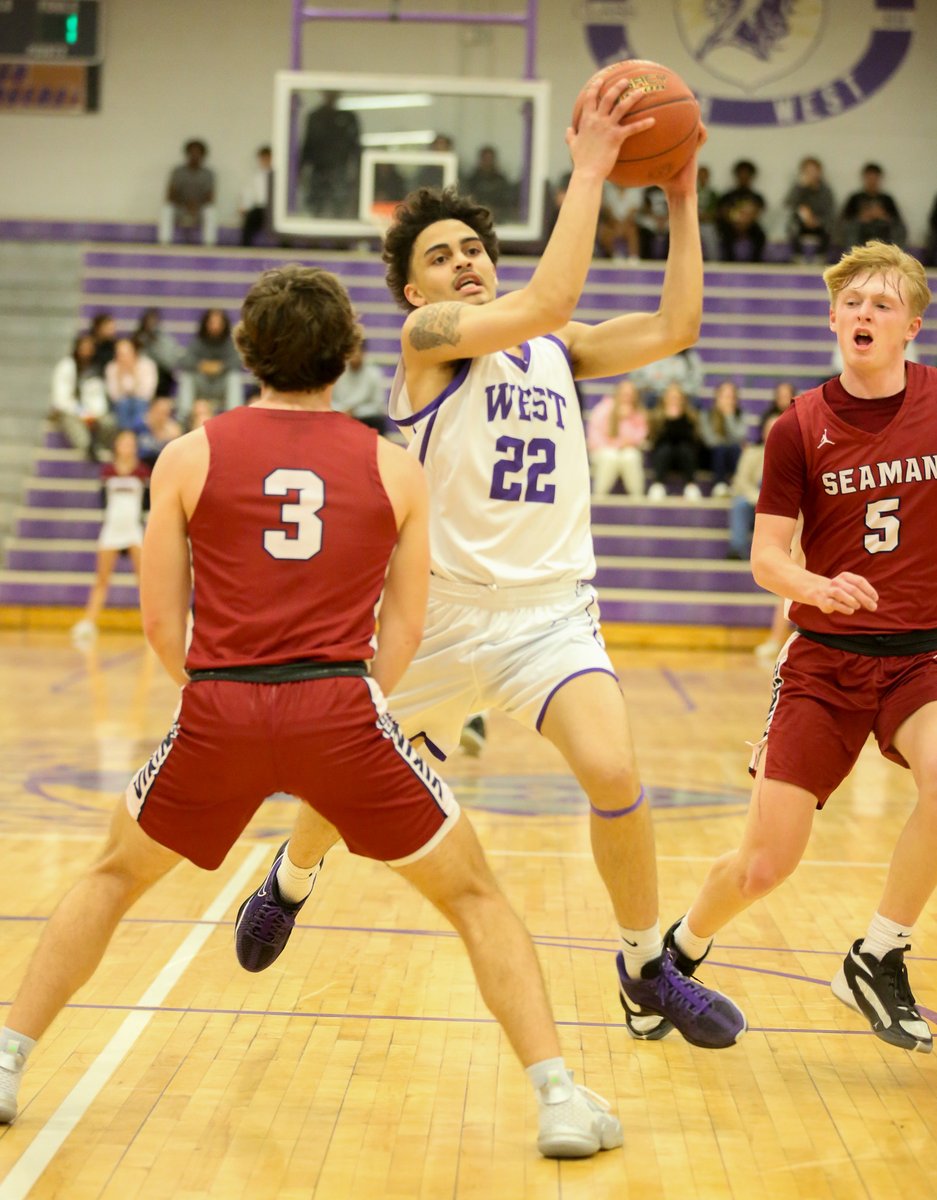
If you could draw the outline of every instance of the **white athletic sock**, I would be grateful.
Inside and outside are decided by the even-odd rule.
[[[644,930],[635,930],[619,926],[621,946],[626,972],[630,978],[636,979],[641,977],[641,970],[645,964],[660,957],[663,949],[659,923],[655,922],[652,926]]]
[[[860,952],[870,954],[880,960],[891,950],[910,946],[914,925],[902,925],[882,916],[877,911],[869,924],[867,933],[860,947]]]
[[[313,888],[322,860],[311,868],[298,867],[289,857],[289,846],[287,846],[277,871],[276,879],[281,898],[291,905],[299,904],[309,896]]]
[[[674,932],[674,939],[679,950],[690,959],[698,961],[705,957],[712,943],[712,938],[701,937],[693,933],[688,924],[686,915],[679,923]]]
[[[531,1065],[524,1070],[539,1097],[543,1088],[549,1084],[553,1088],[567,1088],[572,1094],[573,1086],[563,1058],[559,1057],[539,1061]]]
[[[36,1043],[36,1041],[7,1027],[3,1027],[0,1031],[0,1068],[12,1071],[21,1070]]]

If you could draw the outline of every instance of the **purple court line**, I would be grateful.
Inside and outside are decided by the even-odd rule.
[[[409,928],[297,923],[295,932],[333,932],[375,934],[386,934],[453,939],[458,936],[453,930],[433,930]],[[557,948],[605,950],[618,947],[618,938],[559,935],[530,932],[534,942]],[[745,944],[720,944],[720,952],[773,953],[843,957],[839,950],[800,947],[756,946]],[[231,927],[236,923],[233,919],[212,921],[191,918],[161,918],[125,917],[120,924],[172,925]],[[0,914],[0,922],[46,922],[49,915]],[[770,969],[746,966],[714,959],[706,959],[709,965],[754,972],[773,973]],[[915,955],[911,961],[921,963],[937,961],[934,956]],[[819,982],[811,977],[792,975],[788,977],[808,982]]]
[[[217,1015],[319,1019],[451,1024],[498,1025],[494,1017],[467,1017],[339,1012],[300,1010],[281,1010],[110,1004],[76,1003],[65,1005],[66,1009],[111,1012],[146,1012],[187,1015]],[[874,1036],[871,1030],[858,1030],[749,1026],[748,1032],[781,1033],[850,1036]],[[572,1028],[622,1029],[621,1022],[556,1020],[558,1026]],[[10,1000],[2,1000],[0,1004],[10,1004]]]
[[[670,669],[665,668],[661,668],[661,674],[667,682],[680,698],[684,705],[686,711],[691,712],[696,711],[697,706],[686,690],[683,685]]]

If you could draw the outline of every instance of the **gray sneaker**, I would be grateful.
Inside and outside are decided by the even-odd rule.
[[[18,1104],[17,1098],[25,1061],[24,1056],[18,1053],[0,1052],[0,1124],[8,1124],[12,1122],[17,1114]]]
[[[622,1145],[623,1135],[620,1122],[610,1111],[610,1104],[596,1093],[582,1086],[573,1084],[572,1072],[552,1076],[539,1092],[539,1131],[537,1145],[541,1154],[548,1158],[584,1158]]]

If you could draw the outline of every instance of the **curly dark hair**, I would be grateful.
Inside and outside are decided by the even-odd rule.
[[[490,210],[470,197],[461,195],[454,186],[442,190],[422,187],[408,195],[395,211],[393,221],[384,238],[382,257],[387,267],[385,277],[388,287],[400,306],[408,310],[415,308],[406,298],[404,289],[409,280],[411,260],[414,243],[424,229],[436,222],[451,219],[462,221],[476,232],[493,264],[498,261],[499,247]]]
[[[246,367],[264,384],[280,392],[318,391],[332,383],[343,373],[347,358],[362,341],[362,332],[345,289],[335,276],[321,269],[291,264],[263,273],[247,294],[241,309],[241,318],[234,331],[234,340]]]

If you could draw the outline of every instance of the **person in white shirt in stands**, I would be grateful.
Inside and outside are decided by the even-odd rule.
[[[365,359],[366,342],[362,342],[347,361],[345,371],[334,384],[332,406],[335,411],[343,412],[374,429],[380,434],[385,434],[387,427],[387,385],[379,369]]]
[[[257,238],[262,232],[270,230],[271,223],[272,173],[272,158],[270,146],[264,145],[259,148],[256,154],[256,168],[242,190],[240,198],[239,213],[242,221],[241,238],[241,245],[246,247],[254,245]]]
[[[70,354],[62,358],[53,369],[51,384],[51,402],[52,418],[59,427],[72,447],[86,454],[95,462],[106,457],[108,448],[113,440],[116,424],[110,411],[104,381],[95,363],[96,343],[91,333],[83,333],[76,337]]]

